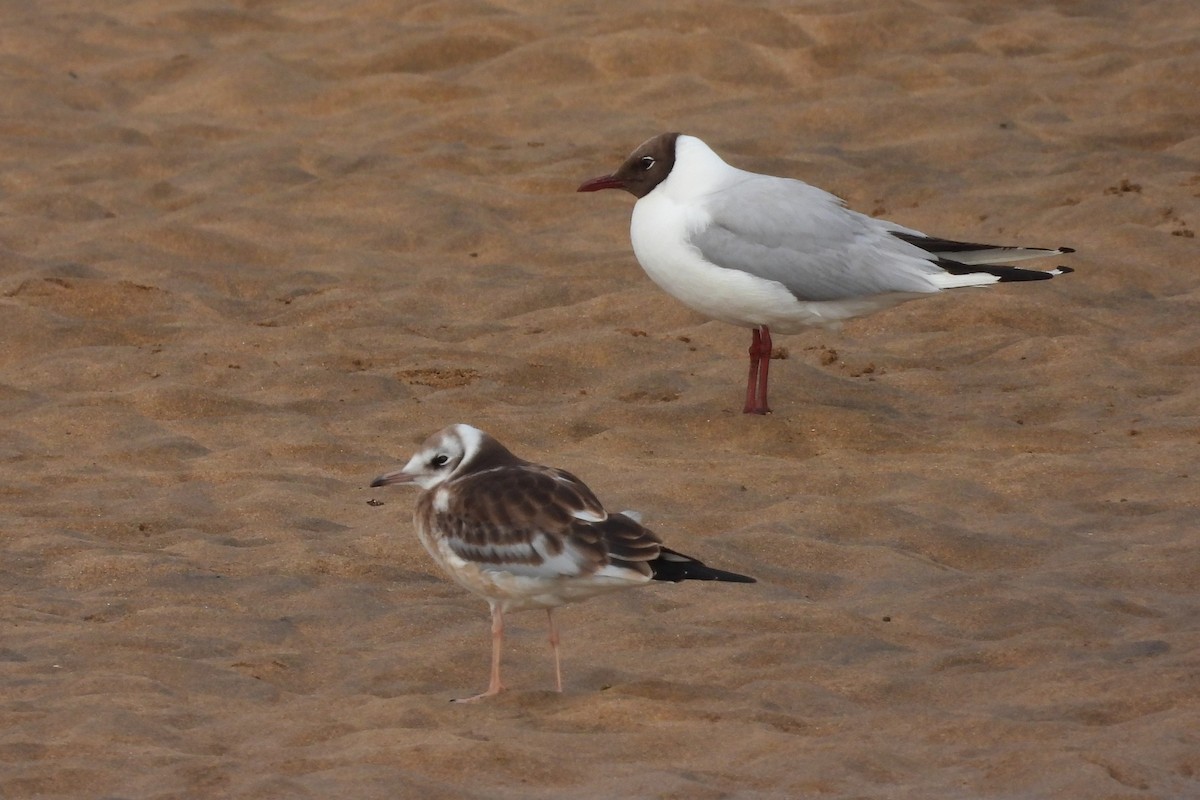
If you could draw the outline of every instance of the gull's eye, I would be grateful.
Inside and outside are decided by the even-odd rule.
[[[641,158],[640,163],[643,170],[647,171],[653,167],[655,163],[655,159],[648,155]]]
[[[436,467],[440,467],[445,465],[449,461],[449,457],[444,454],[439,454],[433,458],[430,462],[432,466]]]

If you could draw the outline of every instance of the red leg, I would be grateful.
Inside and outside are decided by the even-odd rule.
[[[765,324],[761,327],[760,350],[760,362],[758,380],[757,403],[755,413],[762,414],[772,413],[767,400],[768,378],[769,369],[773,347],[769,329]]]
[[[752,341],[748,351],[750,362],[745,403],[743,413],[758,413],[757,408],[756,385],[757,387],[760,364],[760,333],[758,328],[754,328],[752,334]]]

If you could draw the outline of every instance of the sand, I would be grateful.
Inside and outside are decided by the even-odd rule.
[[[0,40],[0,463],[3,637],[0,641],[0,798],[1200,798],[1200,262],[1194,233],[1200,224],[1200,11],[1192,1],[995,4],[954,0],[671,3],[450,0],[425,3],[148,0],[108,3],[8,4]],[[698,134],[736,166],[806,179],[864,210],[940,236],[1079,249],[1063,279],[940,295],[828,330],[776,337],[771,417],[741,415],[747,332],[700,318],[651,285],[632,258],[627,229],[631,196],[575,194],[579,182],[612,169],[643,139],[667,129]],[[439,577],[411,532],[412,493],[367,487],[433,430],[460,420],[489,430],[521,455],[579,473],[612,509],[633,508],[675,548],[760,580],[759,584],[651,586],[560,611],[566,691],[557,696],[542,614],[512,616],[503,697],[467,707],[446,702],[485,687],[489,646],[486,605]]]

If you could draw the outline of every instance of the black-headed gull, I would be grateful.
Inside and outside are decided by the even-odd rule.
[[[585,483],[566,471],[524,461],[483,431],[465,424],[454,424],[429,437],[403,468],[379,476],[370,485],[415,484],[423,489],[413,519],[420,540],[435,562],[458,584],[487,600],[491,608],[493,649],[489,688],[467,702],[494,695],[504,690],[500,675],[504,612],[546,608],[554,657],[557,691],[563,691],[557,638],[552,609],[614,590],[657,581],[709,580],[753,583],[753,578],[707,567],[700,561],[672,550],[628,512],[609,514]]]
[[[768,414],[767,381],[772,348],[771,331],[790,333],[811,325],[827,325],[946,289],[983,286],[998,282],[1040,280],[1073,271],[1065,266],[1044,272],[1003,266],[1003,262],[1074,252],[1066,246],[1052,249],[996,246],[941,239],[848,209],[840,198],[797,180],[752,173],[728,165],[699,138],[667,132],[642,143],[614,173],[584,182],[577,191],[624,189],[638,198],[632,214],[631,239],[636,257],[647,274],[660,287],[690,307],[714,319],[753,329],[745,413]]]

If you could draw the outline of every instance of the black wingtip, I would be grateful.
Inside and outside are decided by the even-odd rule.
[[[726,571],[714,569],[701,564],[685,570],[682,576],[681,580],[694,580],[748,583],[757,583],[756,579],[752,577]]]
[[[695,580],[749,583],[757,583],[755,578],[710,567],[695,559],[664,547],[657,558],[649,562],[653,579],[658,581],[675,582],[686,580]]]
[[[700,564],[701,570],[689,570],[688,579],[709,580],[715,581],[745,583],[757,583],[756,579],[752,577],[713,568]]]
[[[1059,252],[1065,254],[1072,253],[1076,252],[1075,248],[1068,247],[1064,247],[1066,246],[1057,248]]]
[[[1056,268],[1060,274],[1068,274],[1073,273],[1076,269],[1069,267],[1060,265]]]

